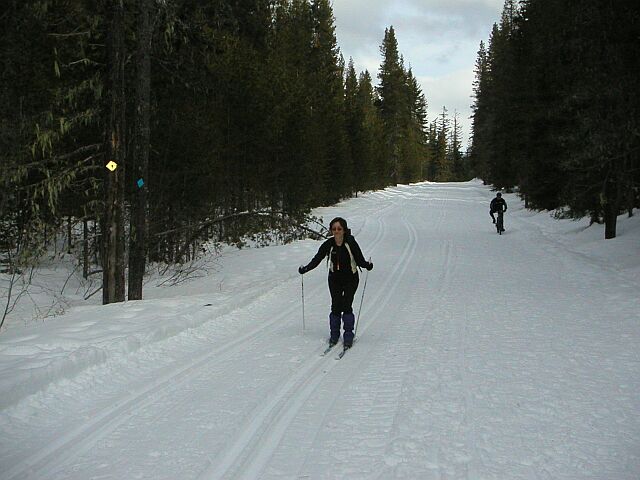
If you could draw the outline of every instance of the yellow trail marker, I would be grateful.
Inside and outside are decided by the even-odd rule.
[[[109,161],[105,167],[111,171],[113,171],[117,168],[118,164],[113,161]]]

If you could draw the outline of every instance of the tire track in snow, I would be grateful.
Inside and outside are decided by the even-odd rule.
[[[458,268],[458,258],[456,246],[450,238],[444,236],[439,255],[442,261],[431,299],[417,297],[415,302],[410,302],[413,308],[408,317],[419,316],[420,312],[428,312],[415,338],[425,341],[412,343],[412,356],[415,363],[405,376],[402,387],[403,406],[398,411],[406,412],[394,420],[394,430],[391,435],[394,439],[387,450],[387,467],[383,471],[381,478],[418,478],[430,474],[429,478],[477,478],[475,466],[479,456],[476,450],[476,437],[473,402],[471,397],[467,371],[467,316],[447,317],[451,300],[447,294],[453,290]],[[416,398],[425,399],[434,398],[430,403],[434,408],[418,407],[411,401]],[[429,344],[438,348],[438,355],[428,355]],[[443,465],[456,465],[455,475],[450,469],[443,469]],[[447,199],[443,198],[440,210],[444,212]],[[441,230],[442,215],[434,230]],[[407,417],[407,410],[413,413]],[[438,362],[431,362],[436,357]],[[457,441],[451,442],[453,436]]]
[[[447,472],[440,469],[440,459],[449,457],[448,452],[441,449],[429,423],[432,418],[432,412],[425,411],[413,403],[415,387],[427,391],[435,387],[423,377],[425,370],[434,370],[432,365],[416,368],[415,362],[429,342],[431,329],[440,311],[446,313],[449,300],[446,295],[455,279],[458,266],[456,245],[451,239],[440,234],[434,238],[439,240],[437,261],[426,266],[420,256],[415,260],[414,270],[435,273],[431,278],[424,274],[410,272],[413,283],[398,285],[404,295],[396,299],[403,322],[399,324],[392,322],[385,329],[385,343],[394,345],[388,352],[378,349],[352,369],[354,373],[340,383],[337,390],[346,392],[337,407],[331,406],[331,423],[325,427],[325,436],[305,458],[320,458],[324,460],[298,470],[298,478],[307,478],[309,472],[327,471],[332,473],[320,478],[347,478],[353,474],[363,478],[424,478],[429,471],[435,478],[447,476]],[[458,395],[454,411],[445,413],[445,417],[462,426],[458,431],[468,434],[463,438],[464,445],[455,445],[456,462],[467,470],[468,478],[474,478],[471,462],[477,457],[473,452],[473,405]],[[441,231],[446,217],[446,197],[437,199],[434,208],[436,216],[416,226],[420,231],[433,233]],[[458,384],[465,385],[464,354],[460,348],[455,348],[444,358]],[[330,432],[342,428],[349,430],[349,444],[364,445],[368,458],[359,458],[357,449],[346,448]],[[448,326],[450,339],[464,340],[453,336],[464,323],[455,323]],[[425,236],[418,248],[425,249]],[[416,430],[414,426],[424,424],[425,428]],[[276,474],[264,478],[280,478]],[[422,208],[422,204],[414,202],[417,208]],[[417,412],[407,418],[407,412]],[[432,452],[430,456],[424,454],[425,450]]]
[[[426,280],[406,286],[405,292],[411,292],[408,299],[398,305],[405,307],[402,316],[406,319],[417,318],[429,311],[429,317],[417,322],[404,323],[399,329],[389,330],[389,337],[393,337],[394,349],[374,365],[370,363],[377,360],[371,356],[367,366],[371,376],[365,383],[374,385],[374,389],[370,391],[353,393],[349,401],[343,401],[345,405],[360,405],[365,402],[378,391],[379,395],[375,396],[375,405],[382,408],[368,409],[375,412],[375,421],[386,420],[388,426],[389,411],[396,413],[392,422],[395,434],[386,430],[378,431],[371,427],[361,439],[350,433],[350,441],[356,444],[360,440],[372,443],[372,447],[378,448],[376,443],[381,444],[387,439],[394,438],[384,453],[385,461],[394,464],[394,449],[399,449],[399,460],[421,455],[414,448],[422,442],[414,440],[412,436],[404,441],[397,430],[398,418],[402,418],[412,406],[408,404],[404,414],[398,417],[399,410],[395,401],[399,396],[398,392],[406,390],[407,382],[412,382],[411,376],[418,372],[412,372],[411,362],[425,346],[415,339],[428,338],[424,333],[431,325],[430,319],[442,306],[440,301],[449,288],[457,267],[455,246],[448,238],[440,246],[441,253],[437,258],[443,259],[439,276],[428,281]],[[434,221],[423,225],[425,232],[441,230],[446,214],[444,207],[447,201],[446,196],[437,200],[435,210],[438,214]],[[392,478],[387,473],[393,466],[381,471],[377,468],[385,466],[377,464],[371,467],[371,478]],[[377,387],[379,372],[391,373],[391,379],[385,379],[385,384]],[[340,450],[340,445],[325,444],[323,448],[317,449],[323,452]],[[438,286],[429,299],[425,298],[423,293],[432,285]],[[425,474],[424,470],[416,472],[416,476],[400,476],[395,478],[418,478]],[[341,458],[332,463],[341,465],[354,461]],[[340,410],[345,418],[349,418],[354,412]],[[357,472],[341,471],[340,475],[348,476]],[[438,465],[438,453],[436,449],[433,465]],[[362,382],[358,382],[356,390],[362,390]],[[376,439],[371,439],[371,431],[376,431]],[[360,422],[372,421],[364,416]],[[415,274],[414,280],[423,277],[419,274]],[[366,475],[361,471],[357,471],[358,476]],[[399,342],[403,347],[397,348]],[[362,371],[357,367],[354,371]],[[396,377],[403,380],[397,382]],[[357,427],[357,422],[351,427]],[[331,462],[327,460],[329,467]]]
[[[441,301],[449,286],[451,276],[450,271],[452,249],[450,240],[446,240],[439,248],[440,252],[439,258],[443,259],[441,270],[436,281],[437,288],[428,299],[425,295],[413,294],[412,311],[408,313],[409,317],[418,318],[422,312],[428,312],[427,316],[423,318],[417,332],[412,332],[413,342],[409,343],[409,358],[414,359],[418,357],[422,348],[422,342],[416,342],[414,338],[428,338],[427,329],[432,327],[437,313],[442,307]],[[402,436],[402,415],[398,415],[400,411],[406,411],[411,408],[410,404],[396,409],[393,421],[393,429],[390,433],[395,436],[394,441],[390,443],[385,452],[386,474],[393,478],[398,478],[397,467],[403,468],[408,459],[416,455],[421,439],[416,438],[414,434],[407,438]],[[400,383],[399,391],[399,397],[403,399],[407,397],[407,388],[415,385],[419,381],[414,377],[417,372],[408,368]],[[433,229],[436,233],[441,230],[445,215],[445,207],[446,199],[439,198],[439,205],[438,210],[440,214]],[[431,467],[438,467],[440,455],[439,441],[430,446],[431,456]],[[425,282],[424,291],[429,289]],[[405,474],[400,470],[400,478]]]
[[[473,406],[467,372],[468,368],[467,359],[467,331],[466,326],[467,316],[458,316],[452,319],[447,319],[448,324],[446,328],[448,339],[444,344],[455,348],[445,348],[445,353],[441,357],[446,368],[438,368],[438,376],[441,383],[449,386],[458,384],[460,393],[451,400],[445,415],[451,419],[445,422],[450,426],[447,433],[463,440],[452,445],[446,442],[446,435],[440,432],[441,441],[437,441],[438,447],[437,458],[457,457],[455,461],[446,463],[455,463],[463,472],[456,470],[456,474],[460,474],[469,479],[477,478],[474,463],[479,456],[476,450],[476,433],[472,416]],[[442,299],[451,288],[452,280],[456,275],[457,263],[452,252],[452,243],[449,239],[446,244],[446,254],[438,299],[434,306],[433,311],[446,313],[447,305],[442,303]],[[438,464],[438,469],[441,477],[445,478],[452,472],[444,470]],[[433,325],[443,327],[445,323],[441,320]]]

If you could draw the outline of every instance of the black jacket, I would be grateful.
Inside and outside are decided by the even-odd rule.
[[[330,256],[330,274],[340,272],[350,272],[356,275],[357,271],[353,272],[354,265],[364,268],[369,268],[369,262],[365,259],[359,246],[354,237],[350,235],[345,235],[343,245],[337,246],[333,237],[326,240],[320,247],[317,253],[309,263],[304,268],[304,272],[309,271],[315,268],[326,258]]]
[[[490,204],[490,212],[496,212],[501,211],[503,212],[507,210],[507,205],[505,199],[500,197],[500,198],[497,197],[493,199],[492,200]]]

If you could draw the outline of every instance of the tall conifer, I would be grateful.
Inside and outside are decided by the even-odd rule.
[[[398,183],[401,172],[401,145],[405,120],[406,106],[406,98],[405,94],[406,88],[404,68],[398,50],[398,46],[393,25],[385,30],[383,42],[380,49],[383,59],[378,73],[379,83],[377,89],[380,99],[381,116],[385,130],[385,152],[389,162],[389,176],[393,183]]]

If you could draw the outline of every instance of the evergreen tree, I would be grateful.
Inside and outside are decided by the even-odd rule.
[[[47,242],[66,232],[70,253],[77,225],[83,226],[83,274],[89,276],[89,264],[103,265],[103,302],[125,300],[125,258],[129,258],[129,299],[140,299],[147,262],[181,263],[193,258],[202,243],[210,239],[240,242],[242,237],[268,227],[277,229],[276,216],[285,223],[300,220],[311,207],[333,203],[358,191],[423,179],[434,165],[435,130],[427,132],[427,104],[418,82],[399,54],[393,26],[385,31],[380,87],[375,89],[368,71],[357,76],[352,61],[346,68],[336,42],[333,14],[329,0],[234,0],[226,3],[179,0],[168,2],[60,2],[53,0],[11,0],[3,16],[0,99],[6,107],[0,115],[0,144],[3,154],[0,203],[0,247],[15,260],[19,243],[25,257],[46,251]],[[103,168],[110,159],[119,165],[113,172]]]
[[[490,85],[491,77],[489,55],[487,50],[483,41],[481,41],[477,55],[475,66],[473,88],[474,101],[472,105],[472,132],[470,154],[471,163],[475,175],[488,181],[490,180],[489,173],[489,144],[491,121],[490,108]]]
[[[353,176],[352,187],[356,192],[365,188],[366,178],[363,178],[364,168],[364,160],[361,156],[356,156],[356,149],[355,142],[361,128],[363,121],[363,112],[359,109],[358,100],[358,81],[352,57],[350,59],[346,70],[345,85],[344,112],[346,136],[349,144],[349,150],[347,155],[349,159],[349,163],[353,166]]]
[[[452,168],[452,180],[459,181],[468,180],[468,175],[466,171],[463,154],[461,150],[461,139],[462,133],[460,124],[458,120],[458,113],[454,111],[453,125],[450,137],[450,142],[448,148],[448,155],[450,159],[450,163]]]
[[[515,158],[519,150],[519,125],[521,105],[519,99],[520,86],[517,82],[516,72],[515,53],[513,46],[513,38],[516,33],[516,24],[515,19],[516,9],[514,0],[506,0],[500,24],[491,40],[491,53],[492,65],[491,69],[493,117],[494,125],[490,140],[492,147],[492,155],[490,163],[492,182],[496,187],[509,189],[518,183],[515,162]]]
[[[315,151],[321,147],[315,145],[320,139],[314,132],[312,99],[308,88],[310,67],[309,62],[313,40],[313,19],[310,6],[303,0],[282,0],[276,4],[273,29],[271,34],[268,64],[271,78],[272,89],[268,93],[272,113],[267,119],[267,132],[270,132],[270,144],[274,146],[271,163],[272,172],[268,177],[274,190],[271,195],[274,198],[280,197],[283,210],[291,212],[301,208],[308,208],[324,195],[326,170],[326,165],[318,160],[316,155],[307,155],[307,152]]]
[[[633,67],[638,63],[637,55],[628,53],[637,47],[638,32],[639,6],[625,2],[614,4],[593,0],[588,1],[573,9],[574,33],[571,91],[566,103],[571,112],[575,114],[577,129],[567,132],[566,140],[571,146],[567,167],[570,173],[567,189],[569,205],[580,211],[587,205],[592,214],[601,212],[605,223],[605,238],[615,238],[617,216],[626,205],[625,199],[633,178],[633,158],[638,158],[634,152],[637,148],[637,101],[634,95],[629,95],[630,89],[637,89],[639,81]],[[597,199],[597,206],[589,208],[592,198]]]
[[[438,163],[437,164],[438,152],[438,133],[436,121],[432,121],[429,125],[427,135],[427,163],[426,180],[435,181]]]
[[[442,182],[447,182],[452,180],[453,176],[453,172],[452,157],[448,154],[449,148],[449,120],[446,107],[443,107],[443,110],[439,117],[439,121],[437,123],[437,134],[435,148],[435,157],[434,161],[436,166],[435,181]]]
[[[404,160],[406,166],[405,169],[404,181],[410,181],[414,182],[424,179],[426,174],[426,164],[428,163],[427,152],[427,141],[426,130],[428,121],[427,116],[427,102],[421,88],[413,74],[410,68],[406,75],[407,94],[408,96],[407,101],[410,107],[410,120],[407,126],[407,143],[409,147],[410,153]]]
[[[563,107],[570,81],[566,75],[566,64],[570,61],[565,45],[571,41],[567,28],[566,8],[564,2],[552,1],[543,4],[524,4],[522,12],[521,42],[519,67],[522,73],[522,92],[528,96],[522,102],[526,107],[527,119],[520,134],[525,142],[522,152],[524,159],[521,164],[519,173],[521,194],[525,196],[526,205],[535,208],[554,209],[562,204],[561,195],[563,187],[568,181],[566,170],[562,168],[561,159],[568,155],[567,146],[562,133],[572,129],[571,115],[564,114]]]
[[[103,61],[100,37],[94,26],[100,22],[101,12],[95,5],[41,1],[12,2],[0,17],[3,29],[0,38],[2,65],[0,76],[0,99],[5,107],[0,115],[0,150],[3,158],[0,170],[0,182],[6,188],[0,199],[0,219],[3,225],[0,241],[4,256],[9,255],[9,268],[14,270],[35,262],[53,241],[66,218],[66,230],[70,232],[74,218],[84,217],[89,208],[97,209],[96,200],[97,187],[96,166],[100,154],[99,119],[102,85],[99,68]],[[68,249],[73,240],[68,232]]]
[[[315,154],[321,168],[317,170],[324,175],[320,182],[324,187],[324,202],[333,203],[350,193],[354,175],[352,165],[348,156],[343,105],[344,99],[344,88],[343,81],[344,67],[337,44],[333,14],[328,0],[313,0],[311,5],[313,14],[314,33],[310,59],[311,79],[310,90],[315,130],[320,148]]]
[[[527,205],[536,208],[565,208],[568,215],[576,217],[589,215],[593,221],[605,220],[605,238],[614,238],[617,215],[623,210],[632,211],[637,202],[634,184],[638,179],[636,125],[638,101],[627,93],[638,88],[638,76],[634,73],[638,57],[631,54],[637,42],[640,8],[633,2],[609,3],[591,0],[577,4],[554,1],[526,0],[517,5],[514,1],[506,1],[500,25],[494,27],[486,55],[481,46],[476,67],[473,137],[471,156],[476,170],[487,182],[503,188],[518,185]]]
[[[380,98],[380,109],[385,131],[385,153],[390,162],[389,178],[396,184],[399,180],[401,165],[401,143],[403,139],[404,122],[406,118],[407,108],[405,92],[405,73],[398,50],[398,46],[393,26],[386,29],[381,49],[383,60],[378,75],[380,81],[377,91]]]
[[[366,190],[386,186],[387,176],[387,165],[384,147],[383,123],[380,117],[376,96],[372,83],[372,79],[368,71],[364,71],[359,76],[356,96],[358,116],[360,121],[353,140],[353,156],[356,172],[360,172],[359,180],[363,182],[362,189]]]

